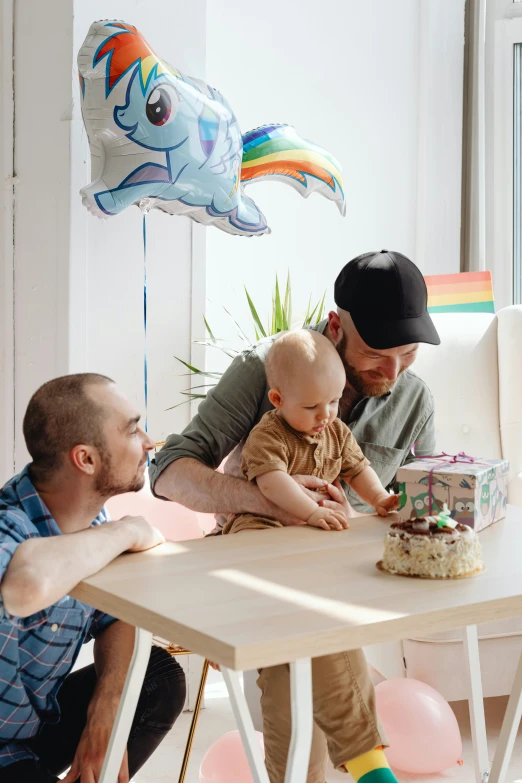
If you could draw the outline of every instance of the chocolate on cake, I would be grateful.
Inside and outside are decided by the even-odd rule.
[[[386,536],[384,554],[380,565],[382,569],[394,574],[436,579],[464,577],[479,573],[483,568],[481,547],[478,538],[473,529],[466,525],[454,523],[446,509],[436,517],[422,517],[392,524]]]

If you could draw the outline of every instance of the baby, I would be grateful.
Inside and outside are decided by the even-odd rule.
[[[340,399],[346,384],[346,374],[338,353],[326,337],[310,329],[286,333],[275,341],[267,356],[266,367],[270,401],[275,409],[266,413],[249,435],[242,452],[242,472],[249,481],[255,481],[264,496],[285,511],[309,525],[329,530],[348,527],[344,513],[320,506],[299,487],[291,475],[312,475],[324,480],[326,494],[328,486],[338,478],[349,484],[362,499],[382,516],[398,507],[398,496],[388,494],[346,425],[337,417]],[[250,529],[282,526],[278,521],[246,513],[230,516],[223,529],[224,534]]]

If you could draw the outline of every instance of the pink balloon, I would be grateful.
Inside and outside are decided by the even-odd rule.
[[[116,496],[107,501],[106,506],[112,519],[118,519],[125,515],[142,516],[151,524],[161,530],[167,540],[174,541],[180,541],[201,538],[202,534],[196,513],[177,503],[156,499],[151,492],[147,483],[143,489],[136,493],[127,493]]]
[[[237,730],[225,734],[213,743],[207,751],[202,761],[199,772],[199,783],[254,783],[239,733]],[[264,757],[264,749],[263,736],[261,732],[256,732],[261,750]]]
[[[392,768],[415,774],[425,774],[436,773],[449,768],[459,762],[462,752],[462,742],[459,728],[455,715],[446,700],[434,689],[425,683],[412,679],[394,678],[381,683],[376,687],[377,711],[387,734],[390,746],[385,752],[389,763]]]

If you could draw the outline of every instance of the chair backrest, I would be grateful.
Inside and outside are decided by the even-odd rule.
[[[435,398],[436,417],[437,449],[453,454],[464,451],[474,457],[498,458],[502,456],[500,429],[498,357],[497,338],[497,316],[487,313],[445,313],[431,315],[441,338],[441,346],[422,345],[419,350],[419,356],[412,369],[427,383]]]
[[[508,502],[522,506],[522,408],[521,404],[522,394],[522,305],[517,305],[502,309],[497,313],[498,325],[499,391],[500,426],[503,456],[510,462]]]

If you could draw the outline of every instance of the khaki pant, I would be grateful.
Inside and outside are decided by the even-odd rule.
[[[377,717],[374,690],[363,651],[359,649],[314,659],[312,663],[314,724],[312,746],[307,783],[325,783],[328,754],[335,767],[345,771],[343,764],[381,745],[387,745],[387,740]],[[290,681],[288,664],[262,669],[257,683],[262,692],[261,701],[266,762],[270,783],[284,783],[291,732]]]

